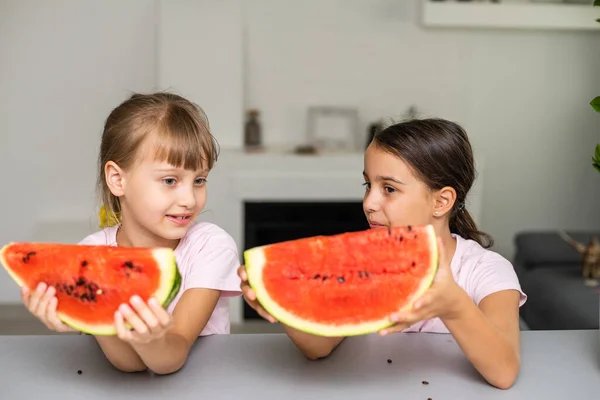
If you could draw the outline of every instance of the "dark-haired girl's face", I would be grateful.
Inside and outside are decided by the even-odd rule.
[[[372,143],[366,150],[364,158],[364,166],[365,194],[363,202],[363,209],[371,227],[418,225],[433,223],[434,215],[435,200],[426,184],[417,178],[407,163],[398,157],[383,150]]]

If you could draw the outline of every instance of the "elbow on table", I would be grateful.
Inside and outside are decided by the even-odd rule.
[[[308,359],[312,361],[314,361],[325,358],[331,354],[333,350],[333,348],[320,348],[318,349],[302,349],[302,352],[304,356]]]
[[[493,378],[487,379],[488,383],[497,388],[503,390],[509,389],[513,386],[517,379],[519,372],[519,366],[517,363],[517,366],[509,369],[507,369],[497,376]]]
[[[176,363],[166,363],[162,365],[159,365],[151,367],[152,372],[156,374],[157,375],[167,375],[172,374],[177,372],[182,368],[185,363],[186,362],[180,362]]]
[[[113,367],[122,372],[129,373],[133,373],[146,371],[147,369],[146,365],[132,364],[114,362],[110,362],[113,366]]]

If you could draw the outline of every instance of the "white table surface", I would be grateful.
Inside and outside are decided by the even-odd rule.
[[[147,399],[176,400],[199,399],[286,399],[414,399],[419,400],[466,399],[517,399],[536,400],[571,399],[600,399],[600,333],[596,330],[584,331],[522,331],[522,366],[518,382],[510,390],[499,390],[485,383],[470,365],[450,335],[434,334],[398,334],[382,337],[371,335],[346,339],[330,357],[317,361],[310,361],[301,356],[287,336],[279,334],[227,335],[200,338],[183,369],[173,375],[159,376],[148,373],[123,374],[108,364],[92,337],[75,335],[57,336],[0,336],[0,400],[43,400]]]

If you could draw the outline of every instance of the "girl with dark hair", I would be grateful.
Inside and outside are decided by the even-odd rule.
[[[425,119],[398,123],[376,133],[365,153],[363,171],[365,190],[363,208],[371,228],[430,224],[434,226],[439,241],[440,263],[434,283],[424,295],[416,301],[411,311],[389,317],[396,325],[379,333],[383,335],[393,332],[426,332],[451,333],[466,356],[487,382],[496,387],[506,389],[512,386],[516,379],[520,368],[520,348],[519,309],[526,300],[512,265],[500,255],[490,250],[493,241],[490,236],[480,231],[465,206],[466,197],[475,179],[475,168],[471,145],[465,132],[458,124],[442,119]],[[285,331],[303,354],[312,359],[326,357],[344,338],[319,337],[284,326]],[[268,320],[276,322],[257,302],[255,294],[248,285],[246,272],[243,266],[237,271],[242,280],[241,287],[246,301]]]

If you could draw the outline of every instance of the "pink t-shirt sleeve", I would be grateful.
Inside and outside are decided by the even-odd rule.
[[[478,306],[482,299],[491,294],[497,292],[504,290],[517,290],[520,294],[520,298],[519,307],[525,303],[527,297],[522,290],[517,276],[511,263],[506,259],[497,253],[489,251],[478,262],[473,269],[470,275],[470,285],[471,297]]]
[[[236,244],[229,234],[213,225],[205,224],[198,233],[201,237],[195,234],[189,236],[185,251],[186,254],[183,267],[185,268],[183,283],[183,289],[198,288],[207,288],[220,290],[222,296],[236,296],[241,294],[240,287],[240,279],[237,275],[237,270],[240,265],[238,253]]]

